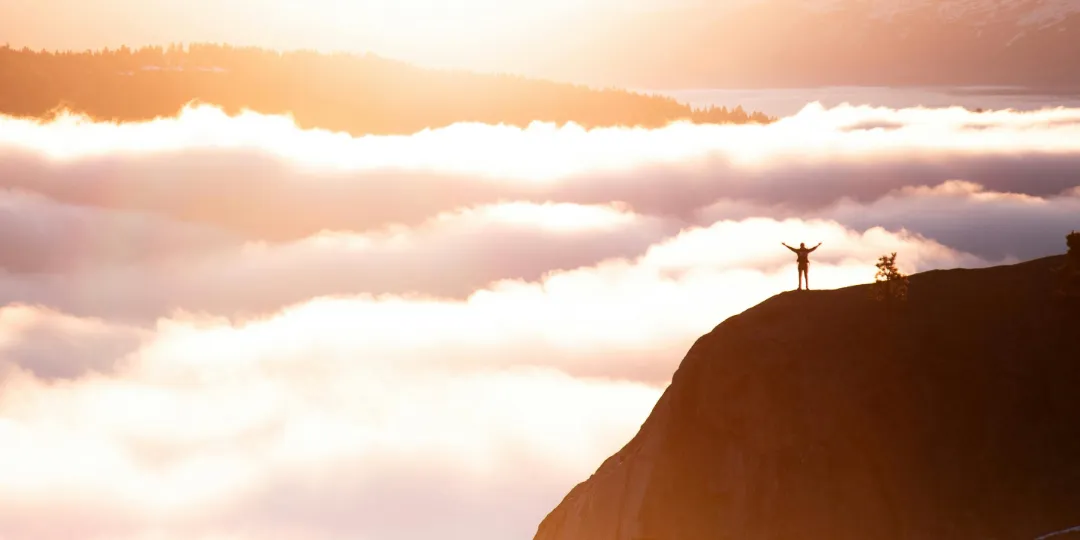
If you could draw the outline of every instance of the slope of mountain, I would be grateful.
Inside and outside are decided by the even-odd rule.
[[[1028,539],[1080,525],[1080,308],[1055,298],[1053,272],[1065,259],[1053,257],[1011,266],[926,272],[911,277],[908,304],[890,312],[869,298],[868,285],[825,291],[786,292],[724,322],[694,343],[639,433],[586,481],[576,486],[539,526],[535,540],[894,539]]]
[[[597,89],[514,76],[425,69],[373,56],[316,53],[308,51],[288,52],[197,43],[188,47],[156,47],[56,53],[0,46],[0,114],[46,117],[59,106],[108,120],[134,121],[175,114],[192,100],[217,105],[233,113],[245,108],[268,114],[291,113],[301,126],[351,132],[355,135],[378,134],[406,134],[461,122],[503,123],[524,127],[533,122],[577,123],[587,127],[620,126],[658,127],[680,120],[708,123],[771,122],[767,115],[722,107],[695,109],[667,97],[646,95],[615,89]]]
[[[698,5],[644,16],[616,18],[587,33],[578,31],[579,39],[561,40],[564,52],[590,50],[588,55],[578,52],[575,57],[590,60],[553,65],[543,76],[592,82],[597,81],[640,88],[789,87],[828,85],[910,86],[915,85],[1007,85],[1071,91],[1080,86],[1080,65],[1073,60],[1080,55],[1080,2],[1074,0],[759,0],[734,4]]]

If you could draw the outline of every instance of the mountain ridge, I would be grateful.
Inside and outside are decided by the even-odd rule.
[[[464,122],[477,122],[525,127],[534,122],[576,123],[587,128],[623,126],[660,127],[679,120],[700,123],[767,123],[776,119],[738,106],[695,108],[665,96],[608,88],[601,89],[518,76],[429,69],[372,55],[328,54],[306,51],[279,52],[265,49],[211,44],[185,46],[126,48],[78,52],[52,52],[0,47],[0,114],[48,119],[58,110],[66,110],[109,121],[143,121],[177,114],[188,103],[203,103],[219,106],[231,115],[247,109],[266,114],[291,114],[300,127],[344,131],[354,135],[410,134]]]
[[[1080,426],[1073,411],[1080,410],[1080,338],[1080,312],[1054,299],[1051,272],[1065,258],[1050,257],[1013,265],[979,269],[940,270],[912,275],[908,305],[889,313],[870,298],[867,284],[827,291],[784,292],[724,321],[694,343],[639,432],[585,481],[575,486],[538,527],[535,540],[643,540],[832,538],[1032,538],[1080,524]]]

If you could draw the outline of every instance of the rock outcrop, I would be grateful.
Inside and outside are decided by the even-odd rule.
[[[900,539],[1030,539],[1080,525],[1080,315],[1074,307],[1054,300],[1052,272],[1065,259],[1055,256],[1017,265],[974,270],[934,271],[911,276],[909,301],[892,311],[871,299],[866,285],[837,290],[784,293],[726,321],[694,343],[640,432],[586,481],[576,486],[540,525],[535,540]]]

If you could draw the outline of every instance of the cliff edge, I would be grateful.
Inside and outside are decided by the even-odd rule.
[[[934,271],[911,276],[908,302],[891,311],[871,299],[868,285],[825,291],[785,292],[723,322],[693,345],[638,434],[585,481],[575,487],[539,526],[535,540],[1028,539],[1080,526],[1080,310],[1054,296],[1053,271],[1065,258],[1052,257],[1011,266]]]

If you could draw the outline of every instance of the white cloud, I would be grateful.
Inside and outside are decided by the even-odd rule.
[[[74,313],[145,321],[177,309],[231,315],[268,313],[315,296],[367,293],[408,294],[462,299],[480,287],[501,279],[539,280],[545,272],[589,266],[607,258],[637,257],[651,245],[676,234],[685,223],[636,214],[615,207],[554,204],[507,203],[442,213],[413,228],[395,226],[365,233],[325,232],[292,243],[237,242],[225,235],[208,235],[209,241],[169,246],[161,245],[193,228],[177,222],[155,223],[153,219],[135,220],[127,227],[109,227],[115,220],[109,215],[84,221],[87,229],[68,228],[67,210],[43,205],[3,232],[17,245],[33,246],[33,253],[15,251],[5,255],[10,266],[25,271],[0,274],[0,297],[23,303],[40,303]],[[158,252],[134,247],[144,242]],[[43,221],[47,227],[31,226]]]
[[[1049,235],[1059,244],[1076,208],[1078,111],[966,113],[959,110],[811,109],[771,126],[714,127],[678,125],[654,131],[464,125],[407,137],[359,138],[298,130],[286,119],[255,116],[229,119],[208,108],[142,125],[36,124],[0,119],[0,184],[18,190],[0,195],[0,235],[17,249],[0,254],[0,299],[19,302],[0,309],[0,530],[5,540],[66,538],[74,531],[89,539],[503,539],[529,537],[544,514],[637,430],[692,341],[726,318],[796,284],[794,259],[779,243],[820,243],[809,272],[815,289],[872,281],[876,257],[896,250],[903,272],[991,264],[1021,253],[1047,254],[1033,239]]]
[[[135,350],[150,333],[140,328],[107,323],[101,320],[79,318],[50,310],[24,305],[10,305],[0,308],[0,376],[15,368],[26,370],[44,380],[77,377],[88,372],[110,372],[125,359],[126,354]]]
[[[893,230],[905,229],[939,241],[949,246],[990,260],[1013,261],[1026,260],[1060,253],[1065,250],[1064,234],[1080,225],[1080,187],[1056,195],[1036,196],[1013,192],[991,191],[976,183],[958,180],[950,180],[934,186],[908,186],[893,191],[873,201],[861,202],[845,197],[832,204],[813,211],[801,211],[786,205],[754,205],[735,200],[719,201],[699,213],[699,221],[707,222],[724,217],[770,216],[775,217],[828,219],[857,230],[878,226]]]
[[[181,116],[143,123],[116,125],[67,116],[47,125],[6,117],[0,118],[0,155],[5,155],[0,185],[36,191],[62,202],[116,209],[140,210],[227,229],[254,240],[297,240],[325,229],[360,231],[396,223],[413,226],[441,212],[505,202],[604,204],[622,201],[637,213],[688,218],[695,212],[723,198],[759,204],[786,204],[799,211],[819,209],[846,197],[866,203],[904,186],[933,186],[954,178],[978,183],[990,190],[1049,196],[1080,185],[1080,112],[1074,109],[973,113],[959,109],[890,109],[845,106],[827,110],[810,105],[799,114],[766,126],[674,124],[662,129],[593,129],[536,123],[528,128],[463,124],[406,136],[353,138],[343,133],[299,129],[287,118],[248,113],[233,119],[208,106],[186,110]]]
[[[722,319],[784,288],[795,273],[777,243],[800,233],[826,242],[811,276],[824,288],[869,280],[877,253],[900,249],[910,269],[980,263],[930,241],[873,230],[859,234],[826,222],[752,220],[690,231],[654,247],[635,261],[616,259],[596,266],[551,274],[541,283],[501,281],[461,302],[362,296],[308,301],[266,318],[243,322],[184,316],[159,321],[149,339],[110,372],[53,383],[21,370],[9,373],[0,402],[0,509],[0,521],[14,538],[51,538],[63,535],[46,516],[86,532],[87,537],[135,537],[158,530],[180,537],[226,533],[251,539],[273,530],[325,537],[419,538],[428,532],[426,522],[408,516],[436,516],[451,537],[498,538],[500,534],[527,535],[560,494],[628,439],[645,417],[689,343]],[[499,527],[487,526],[486,514],[516,516]],[[461,496],[475,500],[475,508],[461,508]]]

